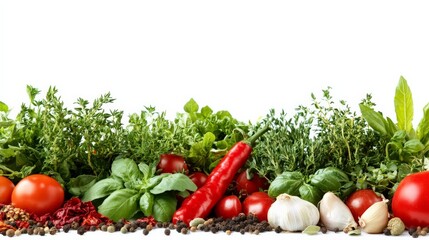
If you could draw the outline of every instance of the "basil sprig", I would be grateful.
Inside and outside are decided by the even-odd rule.
[[[127,158],[117,158],[112,164],[110,177],[100,180],[90,187],[85,193],[82,199],[84,201],[90,201],[104,198],[97,211],[115,221],[122,219],[130,219],[138,213],[142,213],[146,216],[152,216],[158,221],[170,221],[176,209],[177,201],[176,195],[186,196],[189,195],[189,191],[195,191],[197,187],[188,176],[181,173],[175,173],[173,174],[167,173],[156,175],[156,167],[154,164],[150,165],[143,163],[136,164],[134,160]]]

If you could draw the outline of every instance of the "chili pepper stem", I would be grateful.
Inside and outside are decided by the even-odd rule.
[[[253,146],[258,138],[270,129],[270,127],[268,124],[265,126],[250,137],[248,139],[244,140],[243,141],[251,146]]]

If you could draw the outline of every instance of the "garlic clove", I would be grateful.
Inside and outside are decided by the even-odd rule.
[[[356,223],[350,210],[344,202],[337,196],[331,192],[326,192],[319,203],[320,219],[321,221],[327,229],[333,231],[337,229],[340,229],[346,232],[357,228],[357,223]]]
[[[362,229],[364,231],[367,233],[373,234],[382,233],[383,231],[386,227],[388,223],[389,215],[387,203],[388,201],[387,199],[383,199],[382,201],[372,204],[362,215],[359,219],[359,225]]]

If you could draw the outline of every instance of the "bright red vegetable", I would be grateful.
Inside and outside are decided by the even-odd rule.
[[[52,213],[58,209],[63,205],[64,201],[64,191],[62,186],[53,178],[46,175],[40,174],[34,174],[26,177],[19,181],[15,187],[12,193],[11,204],[16,207],[23,209],[33,214],[40,215],[48,213]]]
[[[258,175],[259,174],[251,173],[248,168],[247,170],[243,171],[237,175],[236,182],[236,188],[240,196],[247,196],[255,192],[268,189],[269,185],[267,179],[264,178]]]
[[[404,223],[407,228],[418,227],[429,227],[429,205],[428,207],[429,199],[429,171],[425,171],[423,172],[415,173],[407,176],[400,182],[393,196],[392,201],[392,211],[394,216],[400,218]]]
[[[356,222],[358,222],[359,217],[374,203],[380,201],[382,201],[382,197],[376,194],[373,190],[369,189],[362,189],[354,192],[348,197],[345,203],[350,210]]]
[[[259,221],[267,220],[267,215],[268,211],[272,204],[275,200],[269,196],[266,192],[255,192],[245,198],[242,205],[243,207],[243,213],[247,215],[252,214],[256,215]]]
[[[218,217],[223,217],[224,219],[231,218],[238,216],[242,211],[242,205],[239,198],[237,196],[233,195],[223,197],[216,205],[215,208],[215,215]]]
[[[195,172],[191,174],[190,173],[189,177],[194,183],[197,187],[198,188],[202,187],[206,181],[208,176],[205,173],[201,172]]]
[[[196,217],[206,218],[216,204],[222,197],[238,171],[245,163],[249,157],[252,151],[252,146],[258,137],[268,130],[268,126],[255,133],[256,134],[245,141],[241,141],[236,143],[221,160],[217,166],[213,170],[208,177],[205,184],[184,200],[181,206],[173,215],[173,223],[177,223],[178,221],[182,221],[187,224]]]
[[[0,176],[0,204],[4,204],[6,205],[11,203],[11,197],[13,190],[15,186],[13,182],[8,178],[3,176]]]
[[[182,156],[175,154],[167,153],[169,154],[161,154],[160,156],[160,160],[157,166],[157,169],[161,170],[162,173],[186,173],[188,170],[188,168],[184,158]]]

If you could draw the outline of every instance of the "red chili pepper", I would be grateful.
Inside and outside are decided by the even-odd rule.
[[[268,130],[268,125],[251,137],[244,141],[240,141],[233,146],[209,175],[204,185],[184,200],[181,206],[174,214],[172,220],[174,224],[180,221],[182,221],[187,224],[195,218],[206,218],[215,205],[222,197],[238,171],[245,163],[250,156],[252,150],[252,146],[256,139]]]

